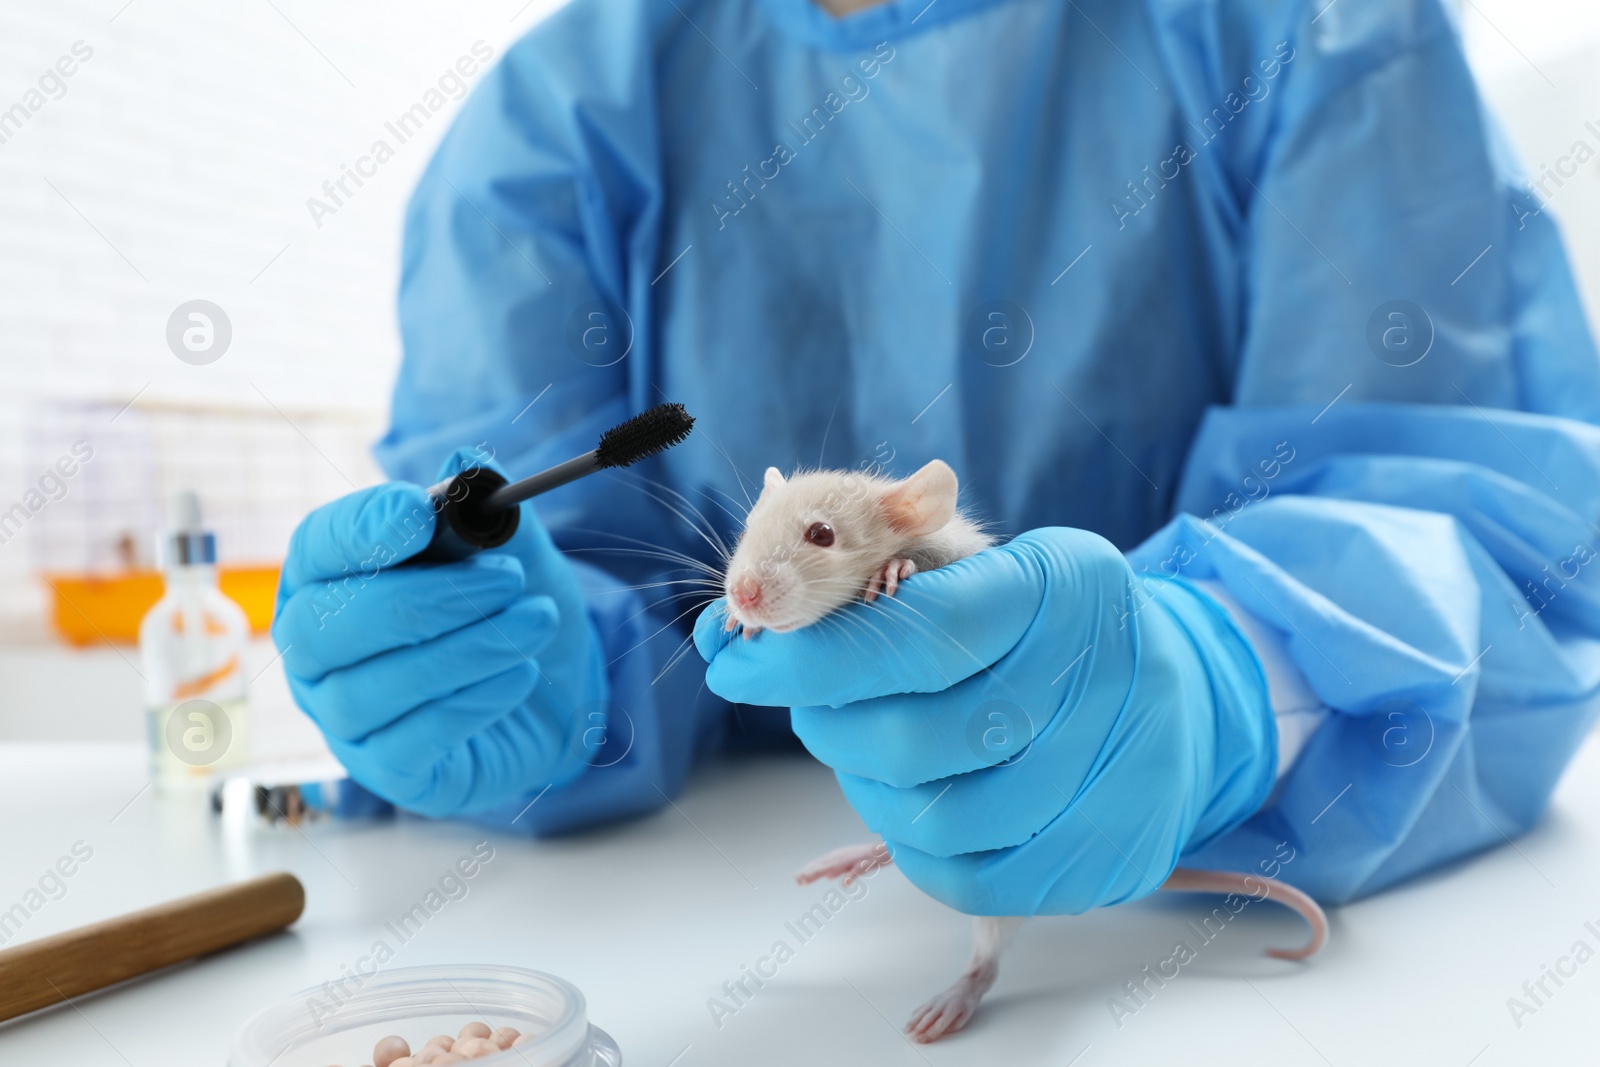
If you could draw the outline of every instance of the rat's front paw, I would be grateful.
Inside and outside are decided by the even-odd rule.
[[[870,578],[863,592],[863,599],[869,603],[875,600],[881,588],[884,595],[892,597],[897,591],[899,583],[916,572],[917,568],[915,563],[908,559],[889,560]]]
[[[742,630],[743,637],[747,640],[761,632],[762,627],[742,624],[730,613],[722,627],[725,632],[731,633]]]

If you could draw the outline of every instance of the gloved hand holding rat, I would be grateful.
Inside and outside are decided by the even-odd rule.
[[[766,630],[753,640],[728,639],[723,602],[705,609],[695,630],[711,689],[731,702],[792,707],[792,727],[811,753],[835,769],[846,794],[870,828],[890,842],[895,861],[919,887],[960,911],[985,915],[1073,914],[1149,894],[1169,875],[1182,851],[1234,826],[1258,807],[1274,782],[1276,733],[1260,669],[1243,637],[1212,600],[1179,581],[1143,589],[1120,552],[1093,532],[1061,528],[1029,531],[1000,546],[905,579],[895,595],[849,606],[865,584],[850,567],[852,554],[882,552],[883,535],[897,526],[913,535],[941,531],[956,513],[953,474],[934,489],[926,469],[879,498],[866,475],[801,475],[789,488],[772,471],[729,570],[729,589],[756,581],[764,591],[752,606],[732,605],[735,618]],[[806,491],[810,498],[777,514],[779,496]],[[825,544],[812,535],[812,523],[829,528]]]
[[[461,562],[411,568],[394,566],[427,547],[434,523],[434,509],[422,487],[396,481],[352,494],[314,511],[296,530],[283,570],[273,628],[294,698],[323,731],[331,749],[359,783],[393,803],[422,814],[453,814],[490,808],[541,786],[567,782],[585,767],[578,736],[583,709],[599,706],[609,691],[598,644],[572,564],[552,545],[548,532],[529,513],[506,545]],[[470,461],[458,452],[439,475],[446,478]]]
[[[956,507],[957,483],[951,468],[936,460],[901,483],[858,473],[813,472],[787,480],[771,469],[728,569],[728,598],[705,609],[694,631],[711,689],[732,702],[791,706],[793,728],[810,752],[835,769],[846,796],[886,848],[841,849],[808,868],[801,877],[851,876],[892,859],[919,888],[963,913],[995,917],[1081,912],[1147,895],[1169,881],[1181,854],[1229,830],[1256,811],[1273,785],[1277,735],[1260,667],[1247,642],[1217,603],[1185,582],[1140,582],[1115,546],[1091,532],[1064,528],[1035,529],[995,548]],[[908,1032],[929,1042],[964,1024],[993,981],[1010,925],[979,919],[973,963],[956,984],[914,1014]],[[1168,886],[1269,895],[1300,910],[1312,925],[1312,943],[1299,956],[1319,948],[1326,926],[1317,905],[1287,886],[1215,872],[1181,872]]]

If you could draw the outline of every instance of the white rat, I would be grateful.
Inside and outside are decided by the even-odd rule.
[[[935,459],[903,482],[861,472],[809,471],[786,478],[775,468],[766,469],[763,490],[751,509],[725,577],[729,631],[742,624],[746,638],[766,628],[780,633],[810,625],[859,596],[871,603],[881,590],[892,597],[901,581],[920,570],[936,569],[988,547],[994,541],[956,508],[957,480],[949,465]]]
[[[881,592],[893,597],[900,582],[918,571],[936,569],[989,547],[994,540],[957,508],[958,482],[949,465],[935,459],[901,482],[861,472],[809,471],[786,479],[775,467],[766,470],[763,490],[751,510],[724,578],[729,630],[742,626],[746,639],[764,629],[782,632],[809,626],[859,597],[871,603]],[[975,917],[973,957],[957,981],[914,1012],[905,1030],[912,1039],[925,1044],[963,1028],[997,977],[1000,956],[1024,920],[1020,917]],[[1276,901],[1299,913],[1309,924],[1312,937],[1302,949],[1268,949],[1268,956],[1294,960],[1314,955],[1327,939],[1327,920],[1320,906],[1302,891],[1273,879],[1240,873],[1177,868],[1162,885],[1162,889],[1229,894]],[[796,877],[801,885],[823,878],[844,878],[845,884],[893,861],[884,842],[842,847],[811,862]]]

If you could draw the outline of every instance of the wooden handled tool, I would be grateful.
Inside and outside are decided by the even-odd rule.
[[[285,871],[231,885],[220,887],[0,951],[0,1020],[9,1019],[192,958],[283,929],[302,915],[305,890],[296,878]]]

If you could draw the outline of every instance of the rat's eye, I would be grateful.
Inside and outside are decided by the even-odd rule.
[[[833,529],[829,524],[822,522],[815,522],[806,530],[805,539],[808,543],[817,547],[825,548],[833,545],[835,541],[835,534]]]

